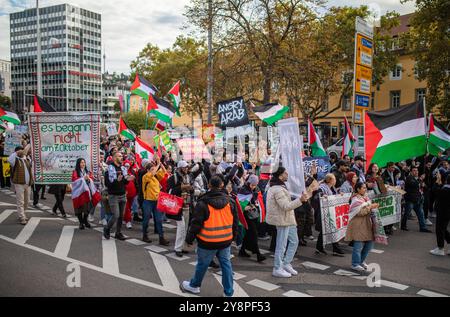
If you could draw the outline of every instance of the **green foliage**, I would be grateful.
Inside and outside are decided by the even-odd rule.
[[[122,117],[128,127],[128,128],[132,129],[138,136],[140,134],[140,130],[142,130],[146,129],[146,119],[147,121],[147,129],[151,129],[156,123],[156,119],[152,117],[147,117],[145,112],[136,112],[138,111],[134,112],[122,113]]]
[[[11,98],[10,98],[7,96],[0,95],[0,107],[4,109],[5,110],[11,110],[11,104],[12,106]]]

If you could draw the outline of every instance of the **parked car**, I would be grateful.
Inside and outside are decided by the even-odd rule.
[[[334,144],[327,148],[326,152],[327,152],[329,156],[331,153],[335,153],[338,157],[341,157],[341,155],[343,148],[343,143],[344,139],[342,138],[341,138]],[[364,156],[364,137],[359,135],[358,139],[357,154],[356,152],[355,156],[357,155]]]

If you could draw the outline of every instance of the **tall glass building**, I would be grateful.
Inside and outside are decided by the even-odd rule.
[[[42,77],[43,97],[58,111],[101,111],[102,89],[101,15],[69,4],[62,4],[39,9],[40,18],[42,64]],[[36,8],[10,14],[11,66],[11,72],[12,100],[14,109],[19,113],[29,112],[33,103],[33,96],[37,91],[37,33]]]

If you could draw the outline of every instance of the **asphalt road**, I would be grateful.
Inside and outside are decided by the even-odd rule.
[[[95,227],[80,231],[72,210],[70,197],[66,197],[65,203],[66,211],[73,217],[66,219],[54,216],[50,211],[55,199],[48,193],[37,209],[30,208],[27,214],[31,221],[24,227],[17,222],[15,194],[2,188],[0,196],[0,296],[99,296],[142,297],[192,296],[179,291],[179,283],[192,277],[196,260],[195,249],[180,260],[173,255],[173,244],[175,237],[175,223],[165,224],[166,238],[172,242],[168,247],[158,246],[156,235],[150,235],[151,244],[142,243],[140,225],[134,223],[132,229],[123,229],[123,233],[130,238],[125,241],[104,240],[101,233],[102,227],[98,223],[99,210],[96,211]],[[248,259],[237,257],[238,250],[234,247],[232,263],[235,274],[235,296],[264,297],[351,296],[360,297],[383,296],[450,296],[450,256],[438,257],[428,254],[436,243],[434,234],[420,233],[416,221],[409,221],[410,232],[397,231],[390,237],[388,246],[377,245],[366,261],[380,265],[381,287],[369,287],[367,282],[369,273],[358,275],[350,272],[351,248],[342,243],[347,254],[342,258],[314,254],[315,241],[310,241],[306,247],[300,247],[293,265],[299,272],[298,276],[287,279],[275,278],[271,276],[273,261],[272,253],[268,252],[270,241],[259,241],[261,249],[267,251],[267,260],[262,264],[256,262],[255,256]],[[200,297],[222,297],[219,269],[209,269],[202,286]],[[80,279],[73,279],[78,269]],[[151,223],[150,232],[154,231]]]

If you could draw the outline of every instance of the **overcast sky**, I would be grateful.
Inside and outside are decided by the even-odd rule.
[[[188,32],[181,29],[186,22],[183,14],[185,5],[189,4],[189,0],[129,0],[125,1],[113,0],[72,0],[68,1],[48,0],[40,0],[40,6],[42,7],[64,3],[74,4],[102,15],[102,37],[103,45],[106,51],[106,70],[111,71],[130,73],[130,63],[139,53],[146,44],[150,42],[162,48],[170,47],[178,35]],[[35,6],[36,0],[0,0],[0,59],[10,59],[9,23],[9,13],[20,11]],[[406,14],[414,11],[414,0],[402,5],[399,0],[330,0],[328,5],[349,5],[356,6],[364,4],[383,14],[387,11],[395,10],[401,14]]]

